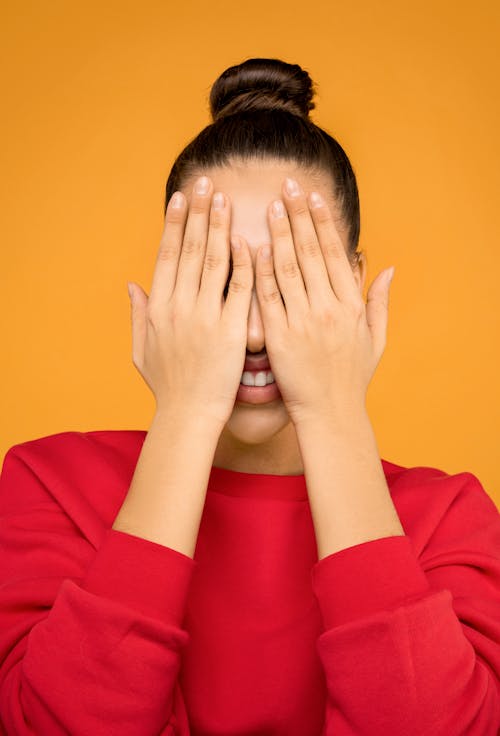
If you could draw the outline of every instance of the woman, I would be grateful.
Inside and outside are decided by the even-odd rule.
[[[1,722],[4,734],[121,736],[274,734],[495,736],[500,723],[500,514],[476,477],[466,472],[453,475],[429,467],[405,468],[381,459],[365,404],[366,390],[384,350],[391,268],[379,274],[362,300],[366,264],[358,251],[359,205],[355,175],[341,146],[308,118],[313,96],[311,78],[301,67],[272,59],[251,59],[224,72],[212,87],[210,102],[214,120],[179,154],[167,182],[166,218],[149,297],[138,284],[131,284],[133,361],[156,398],[156,410],[148,431],[65,432],[16,445],[5,456],[0,493],[2,564],[0,595]]]

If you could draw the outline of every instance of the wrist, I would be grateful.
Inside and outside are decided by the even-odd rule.
[[[305,431],[313,427],[326,428],[343,433],[370,421],[366,406],[365,404],[344,404],[331,405],[325,406],[315,412],[304,413],[300,420],[295,422],[295,428],[298,433]]]
[[[193,434],[198,435],[206,439],[213,438],[218,441],[224,425],[218,420],[204,414],[199,408],[195,409],[186,404],[182,405],[170,404],[167,406],[157,405],[152,419],[150,429],[154,427],[160,430],[164,428],[169,431],[173,431],[177,434],[184,431],[188,431]]]

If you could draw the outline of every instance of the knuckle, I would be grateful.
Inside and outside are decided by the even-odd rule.
[[[249,288],[248,269],[247,264],[239,264],[233,262],[233,269],[232,276],[230,281],[228,290],[236,293],[247,290]]]
[[[290,227],[288,221],[284,218],[276,219],[272,225],[275,238],[277,239],[289,237],[290,233]]]
[[[230,282],[228,290],[230,292],[239,293],[246,290],[247,287],[246,287],[245,283],[240,280],[236,279],[233,278]]]
[[[298,216],[302,216],[306,214],[309,214],[309,209],[305,203],[303,202],[298,202],[294,205],[293,210],[293,215]]]
[[[178,251],[176,246],[172,243],[168,242],[163,242],[160,246],[158,253],[158,260],[162,262],[167,262],[173,260],[177,257]]]
[[[269,290],[264,290],[262,295],[263,299],[266,303],[274,304],[281,300],[281,293],[277,288],[273,288]]]
[[[297,261],[292,260],[284,263],[281,270],[287,277],[296,278],[299,274],[299,269]]]
[[[288,251],[290,247],[290,238],[291,238],[289,229],[284,231],[275,233],[273,238],[274,242],[273,248],[273,252],[278,251],[281,247],[286,251]]]
[[[184,238],[183,245],[182,249],[184,253],[188,254],[197,253],[200,251],[204,244],[202,240],[195,237],[191,235],[189,235]]]
[[[277,286],[274,274],[272,270],[268,271],[260,271],[260,283],[259,292],[264,302],[273,304],[282,300],[281,292]]]
[[[185,321],[187,312],[186,311],[187,307],[183,302],[182,295],[177,290],[174,294],[168,306],[167,314],[165,315],[169,329],[175,328],[180,325],[182,326]]]
[[[216,270],[223,262],[223,260],[220,255],[211,251],[207,251],[204,261],[204,268],[210,271]]]
[[[208,200],[194,198],[190,205],[190,213],[199,215],[200,214],[206,214],[208,210],[208,206],[209,204]]]
[[[317,223],[321,224],[325,224],[331,221],[331,217],[330,213],[327,208],[321,207],[314,210],[315,214],[315,219]]]
[[[330,326],[334,324],[337,319],[337,315],[335,310],[330,306],[325,306],[322,311],[322,319],[325,324]]]
[[[304,241],[300,246],[301,252],[307,256],[312,256],[317,257],[320,253],[320,249],[318,243],[314,239],[310,239]]]
[[[337,259],[342,257],[345,253],[343,245],[340,241],[332,241],[326,245],[326,256]]]
[[[210,227],[215,230],[220,230],[226,228],[227,220],[224,212],[220,210],[212,210],[210,218]]]
[[[185,211],[182,207],[181,209],[175,208],[168,208],[167,210],[166,219],[167,223],[180,224],[184,222],[185,216]]]

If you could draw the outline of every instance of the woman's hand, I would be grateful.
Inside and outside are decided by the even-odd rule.
[[[211,208],[213,184],[205,177],[208,187],[205,193],[193,189],[189,210],[184,195],[180,192],[175,193],[169,202],[149,298],[139,285],[131,284],[133,356],[134,364],[154,394],[159,410],[174,407],[217,422],[222,430],[233,410],[245,362],[249,306],[254,280],[252,262],[246,243],[242,243],[241,249],[230,248],[230,200],[223,195],[222,208],[215,208],[216,196]],[[222,297],[228,275],[230,250],[233,258],[233,270],[226,301]],[[179,207],[175,206],[175,197],[179,197]]]
[[[385,348],[391,268],[381,272],[372,283],[365,305],[329,208],[323,201],[316,206],[300,190],[294,197],[283,186],[283,197],[286,205],[280,215],[271,204],[268,213],[273,246],[270,258],[266,261],[259,250],[256,268],[256,288],[264,324],[266,350],[275,379],[288,412],[294,424],[325,415],[333,418],[339,412],[364,410],[367,388]]]

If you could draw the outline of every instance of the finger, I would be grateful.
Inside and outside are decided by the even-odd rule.
[[[139,369],[143,366],[144,350],[147,324],[146,317],[146,309],[148,301],[148,297],[140,286],[131,282],[129,286],[131,307],[132,339],[132,359],[135,366]]]
[[[181,303],[190,309],[198,299],[201,278],[205,257],[208,229],[209,215],[213,186],[211,181],[207,176],[202,176],[195,182],[192,191],[188,215],[177,272],[176,289],[181,296]]]
[[[245,336],[247,331],[247,323],[252,291],[254,282],[254,275],[252,261],[249,248],[244,238],[239,236],[231,236],[232,263],[232,274],[229,284],[226,302],[223,306],[223,317],[232,327],[241,328]]]
[[[310,211],[308,201],[304,192],[297,181],[286,177],[282,188],[292,232],[296,255],[301,271],[309,301],[311,305],[315,302],[323,304],[332,297],[332,288],[322,251]]]
[[[285,310],[285,307],[275,274],[273,262],[273,249],[269,246],[265,246],[258,250],[256,262],[256,291],[261,310],[266,332],[269,330],[278,336],[288,325],[288,306]]]
[[[338,299],[346,304],[356,305],[359,301],[360,295],[346,251],[337,229],[330,209],[319,193],[311,191],[309,198],[310,211],[322,251],[332,288]]]
[[[274,300],[274,290],[278,289],[278,296],[282,295],[288,319],[293,320],[305,314],[309,309],[309,302],[299,264],[297,260],[290,224],[286,210],[281,200],[277,200],[270,205],[268,212],[269,225],[272,237],[273,245],[270,261],[261,272],[264,282],[264,287],[261,293],[266,298],[270,297]]]
[[[380,358],[385,349],[388,320],[388,311],[390,283],[392,276],[393,268],[384,271],[376,277],[367,293],[366,318],[372,337],[372,344],[376,355]]]
[[[198,300],[202,303],[204,312],[215,311],[220,314],[223,290],[228,276],[231,249],[230,244],[230,199],[221,192],[216,192],[212,199],[207,242]]]
[[[187,210],[186,200],[182,192],[175,192],[168,203],[163,231],[155,265],[149,299],[150,309],[164,314],[166,306],[175,288],[176,276],[184,229]]]

